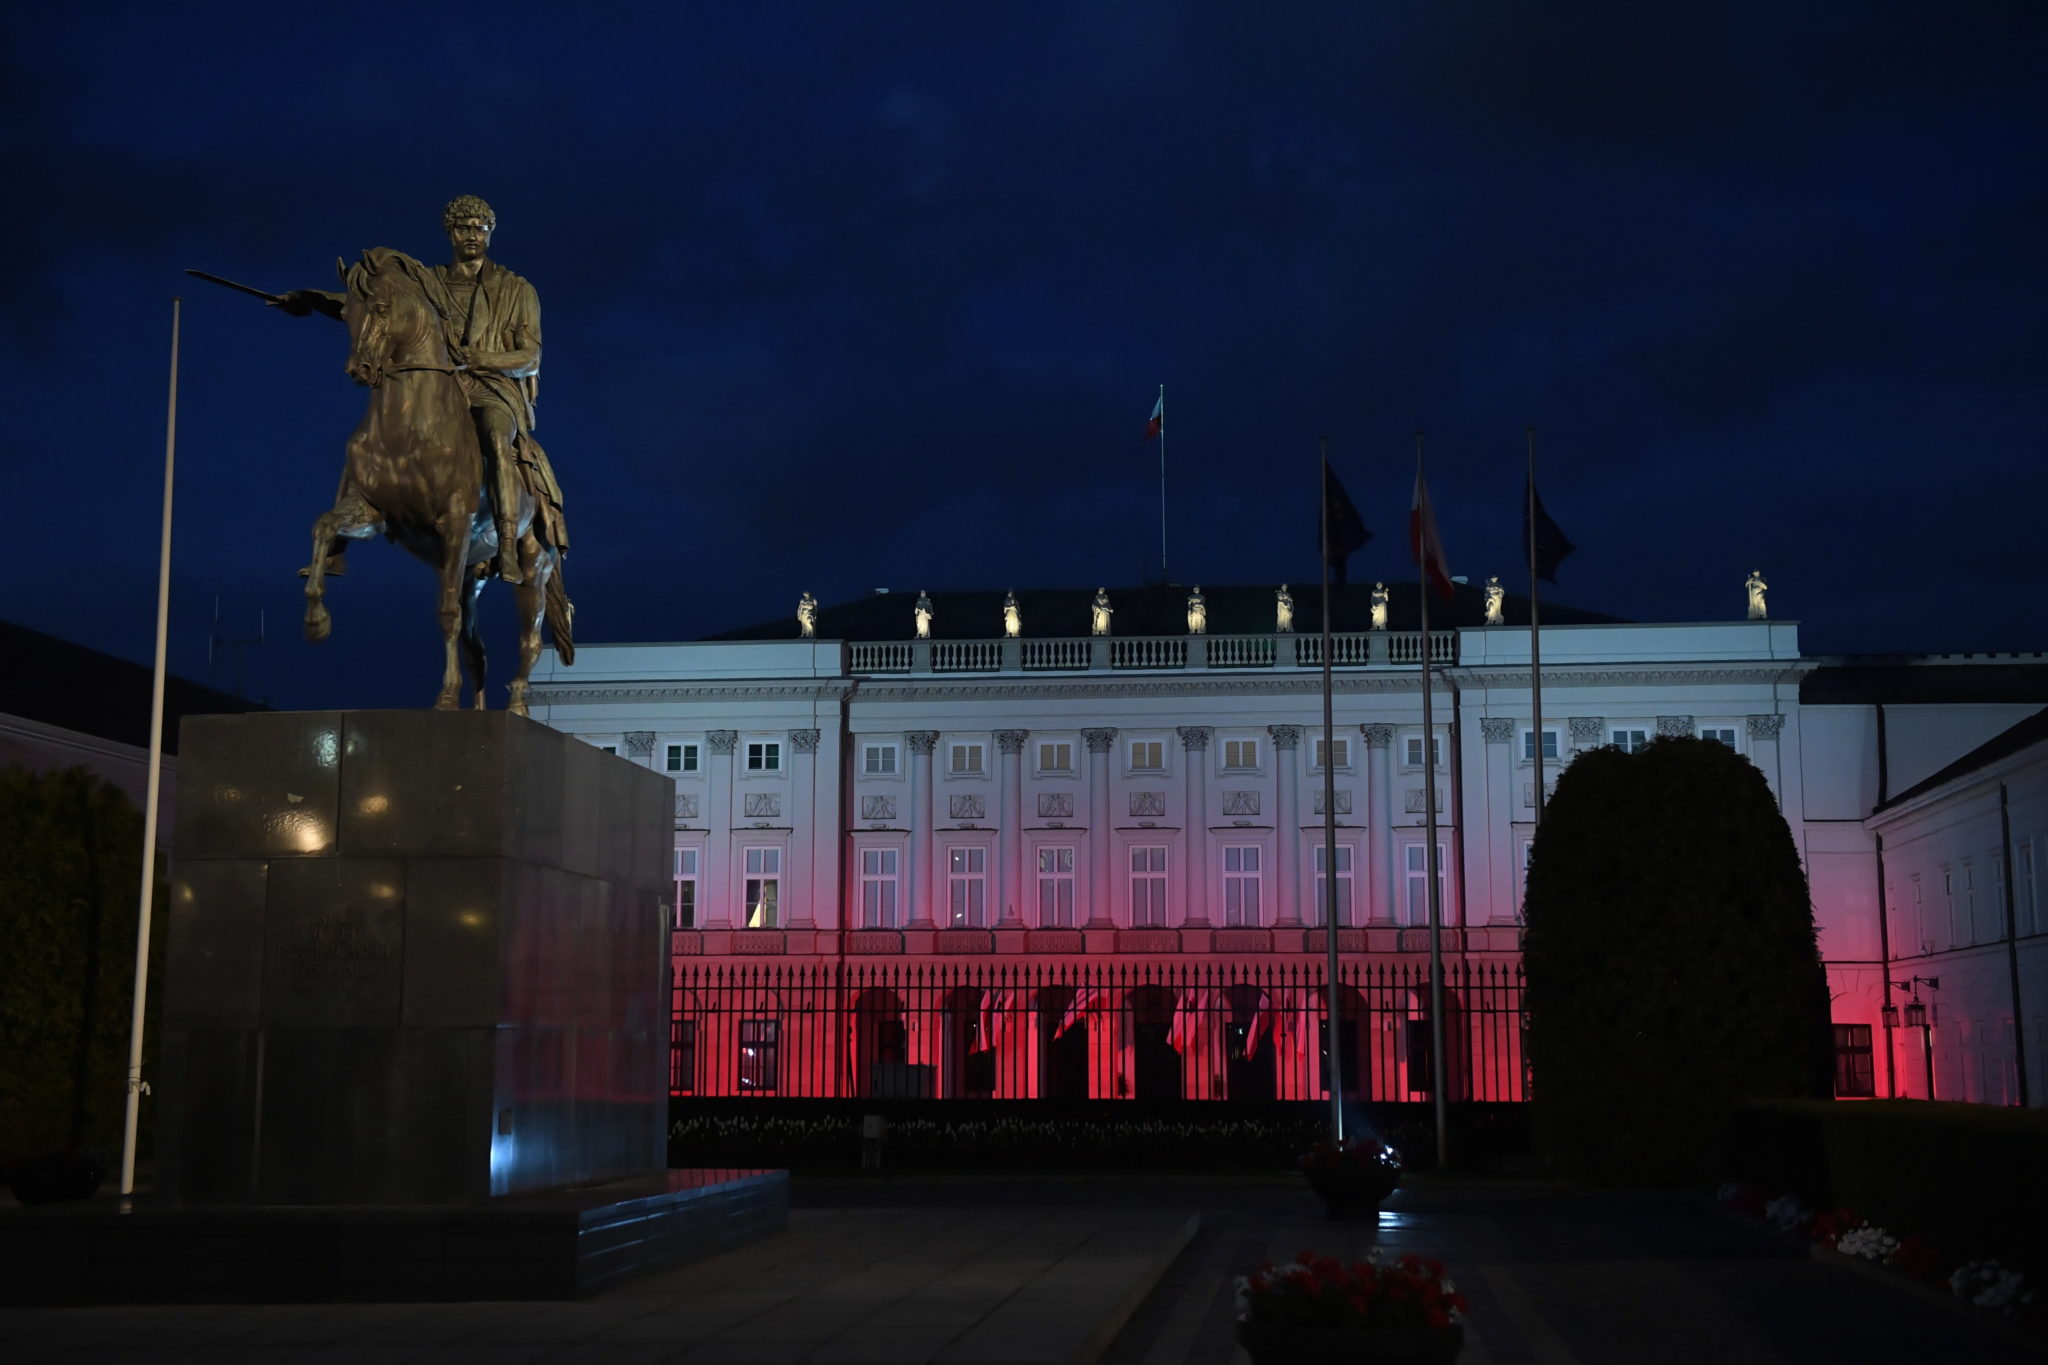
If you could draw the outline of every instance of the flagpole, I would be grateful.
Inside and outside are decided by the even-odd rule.
[[[1545,802],[1544,733],[1543,729],[1540,678],[1540,616],[1537,567],[1538,539],[1535,518],[1534,451],[1534,426],[1525,428],[1527,443],[1527,503],[1525,517],[1529,553],[1531,678],[1534,758],[1534,825],[1539,831]]]
[[[143,1091],[142,1066],[160,788],[166,663],[179,343],[181,300],[174,296],[160,544],[159,575],[149,748],[127,1084],[119,1192],[125,1196],[133,1192],[140,1095]]]
[[[1164,388],[1162,383],[1159,387],[1158,401],[1160,417],[1160,431],[1159,435],[1160,455],[1161,510],[1161,582],[1163,586],[1167,581],[1167,535],[1166,426],[1164,406]]]
[[[1329,1085],[1333,1142],[1343,1142],[1343,1059],[1338,974],[1338,938],[1336,916],[1336,890],[1332,659],[1332,624],[1330,566],[1329,475],[1326,436],[1320,439],[1319,495],[1321,510],[1321,680],[1324,744],[1324,926],[1326,945],[1326,1017],[1328,1021]]]
[[[1418,556],[1422,671],[1423,746],[1425,765],[1423,804],[1425,810],[1427,898],[1429,914],[1430,972],[1430,1010],[1432,1049],[1432,1087],[1436,1128],[1438,1170],[1448,1169],[1441,941],[1440,867],[1435,794],[1435,751],[1433,722],[1431,646],[1429,616],[1429,572],[1424,560],[1430,548],[1424,543]],[[1418,494],[1426,489],[1423,467],[1423,430],[1416,430]],[[1426,526],[1434,524],[1433,510],[1424,506]]]

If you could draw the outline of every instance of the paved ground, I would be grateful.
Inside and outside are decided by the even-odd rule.
[[[1949,1365],[2048,1358],[2026,1340],[1954,1304],[1889,1280],[1814,1260],[1699,1200],[1583,1192],[1527,1182],[1413,1182],[1396,1194],[1380,1229],[1331,1224],[1297,1180],[799,1181],[787,1236],[634,1283],[585,1303],[0,1310],[0,1359],[24,1362],[536,1362],[872,1365],[1233,1365],[1232,1279],[1261,1261],[1308,1249],[1351,1256],[1378,1241],[1443,1257],[1473,1305],[1464,1363],[1904,1362]]]

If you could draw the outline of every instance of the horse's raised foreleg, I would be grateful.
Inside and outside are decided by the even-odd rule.
[[[520,630],[519,667],[510,687],[507,710],[523,717],[529,714],[529,677],[542,649],[542,626],[548,581],[556,570],[554,552],[543,548],[530,529],[521,539],[519,545],[520,566],[523,580],[514,590]]]
[[[469,543],[470,509],[460,501],[452,503],[437,522],[441,558],[440,571],[439,619],[444,638],[444,674],[442,687],[435,703],[436,710],[453,710],[459,708],[462,682],[459,658],[459,644],[464,622],[463,600],[467,589],[466,559]]]
[[[329,555],[346,539],[358,539],[374,534],[381,525],[381,518],[349,485],[345,475],[334,506],[315,520],[312,533],[313,551],[309,567],[301,571],[306,580],[307,609],[304,624],[306,639],[315,642],[323,640],[330,634],[331,619],[324,605],[324,581],[330,566]]]
[[[487,699],[485,682],[487,658],[477,612],[478,600],[489,575],[483,565],[466,569],[468,577],[462,596],[462,642],[476,709],[486,709]]]

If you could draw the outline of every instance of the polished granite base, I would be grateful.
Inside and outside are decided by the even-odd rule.
[[[0,1303],[19,1305],[110,1303],[490,1301],[580,1299],[638,1274],[719,1253],[786,1229],[786,1171],[674,1170],[661,1175],[451,1207],[176,1206],[143,1198],[0,1210]]]

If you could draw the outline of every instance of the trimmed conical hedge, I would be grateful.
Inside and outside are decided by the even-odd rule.
[[[1710,1183],[1722,1174],[1730,1113],[1740,1098],[1826,1098],[1832,1085],[1829,1000],[1804,873],[1789,829],[1760,770],[1725,744],[1669,737],[1632,754],[1611,747],[1581,755],[1561,774],[1531,854],[1525,911],[1528,1038],[1538,1139],[1561,1174],[1612,1184]]]

